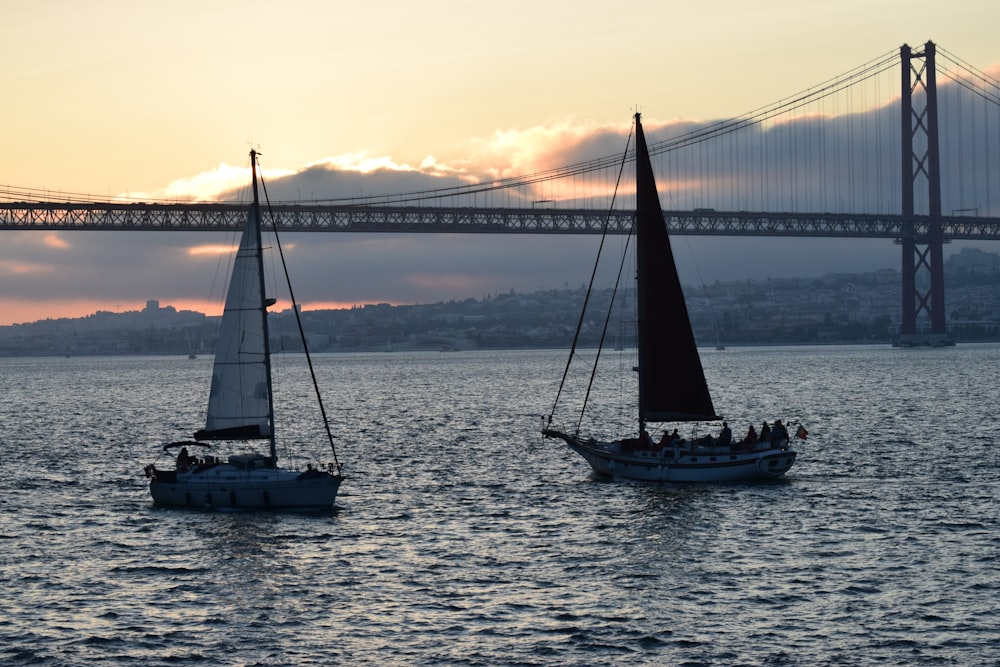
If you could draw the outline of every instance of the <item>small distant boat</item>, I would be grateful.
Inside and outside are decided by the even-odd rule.
[[[622,479],[653,482],[719,482],[779,478],[790,469],[797,458],[786,429],[778,419],[769,433],[760,438],[748,435],[741,443],[733,440],[726,424],[719,438],[708,435],[686,441],[667,431],[657,444],[645,430],[649,422],[707,422],[721,419],[715,412],[696,345],[657,192],[640,116],[636,113],[636,202],[635,225],[638,331],[638,384],[638,429],[633,435],[615,440],[602,440],[552,428],[555,405],[542,432],[545,437],[561,439],[574,451],[581,455],[599,475]],[[804,439],[807,433],[801,426],[796,434]]]
[[[155,503],[170,506],[223,509],[327,509],[333,507],[343,476],[314,377],[314,385],[334,461],[323,466],[309,464],[304,471],[279,467],[275,437],[270,351],[266,309],[276,301],[265,296],[263,251],[257,181],[257,152],[250,151],[253,199],[234,264],[218,337],[205,428],[194,433],[194,439],[169,443],[163,446],[163,453],[178,450],[175,469],[162,469],[151,463],[145,467],[151,495]],[[242,441],[248,443],[252,440],[266,440],[269,444],[268,452],[247,451],[222,458],[207,454],[194,455],[189,448],[208,447],[204,441]],[[305,346],[307,360],[312,371],[311,359]]]

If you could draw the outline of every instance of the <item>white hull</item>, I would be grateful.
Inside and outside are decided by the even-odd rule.
[[[620,442],[601,442],[567,435],[552,431],[547,434],[564,439],[568,446],[581,455],[599,475],[622,479],[650,482],[691,482],[698,483],[751,481],[779,478],[792,467],[797,455],[785,441],[776,444],[758,443],[752,451],[736,451],[728,447],[708,447],[691,449],[662,447],[623,450]]]
[[[154,501],[160,505],[213,509],[328,509],[333,507],[342,477],[321,472],[301,473],[280,469],[241,469],[225,463],[196,472],[153,471],[150,481],[150,492]]]
[[[727,431],[724,448],[711,436],[689,441],[666,439],[673,444],[654,445],[645,430],[645,424],[670,422],[693,423],[721,420],[716,413],[701,363],[667,229],[639,113],[635,113],[635,214],[633,222],[636,280],[635,292],[637,347],[636,413],[639,437],[605,443],[545,428],[543,435],[562,439],[586,460],[597,474],[616,478],[649,482],[734,482],[776,478],[786,473],[795,462],[796,452],[790,448],[785,430],[776,419],[774,429],[766,431],[781,441],[755,442],[746,447],[730,446],[731,432]],[[557,397],[557,403],[570,370],[576,345],[575,339]],[[593,383],[597,369],[596,362],[589,378]],[[577,337],[586,318],[580,316]],[[546,423],[551,424],[555,413],[555,405]],[[592,277],[587,296],[595,285]]]

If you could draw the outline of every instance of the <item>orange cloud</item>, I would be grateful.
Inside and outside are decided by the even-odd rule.
[[[15,275],[25,275],[51,273],[55,269],[51,265],[27,262],[22,262],[14,260],[0,260],[0,274]]]
[[[234,254],[238,248],[237,244],[205,244],[191,247],[186,250],[186,254],[191,257],[206,256],[224,256]],[[296,249],[297,244],[293,242],[282,242],[283,251],[290,252]]]
[[[408,165],[395,163],[390,156],[381,156],[371,157],[364,153],[352,153],[338,156],[326,157],[308,164],[303,168],[307,169],[318,166],[331,167],[337,170],[369,173],[380,170],[401,171],[415,171]]]
[[[192,311],[202,313],[209,316],[218,316],[222,314],[223,307],[223,303],[218,300],[213,301],[190,299],[171,299],[168,303],[160,302],[160,308],[171,306],[178,311]],[[141,310],[146,307],[144,301],[136,310]]]
[[[22,300],[14,298],[0,300],[0,326],[4,326],[21,323],[28,323],[40,320],[62,318],[76,318],[88,316],[98,311],[123,312],[127,310],[141,310],[146,304],[118,304],[110,305],[106,302],[86,300]]]
[[[467,152],[468,157],[461,165],[470,171],[486,170],[496,179],[539,172],[567,165],[565,156],[582,143],[600,134],[611,133],[622,135],[628,128],[622,124],[564,121],[551,126],[538,126],[521,130],[497,130],[489,137],[470,140]],[[471,165],[479,165],[478,169]]]
[[[72,245],[60,237],[57,232],[48,232],[45,236],[43,240],[44,245],[52,248],[63,249],[68,249]]]
[[[236,245],[207,244],[188,248],[186,253],[190,256],[211,255],[226,255],[231,254],[236,251],[237,247]]]
[[[249,186],[251,177],[249,166],[234,166],[223,163],[213,169],[188,177],[179,178],[169,183],[163,191],[155,192],[132,192],[118,196],[133,201],[216,201],[223,195]],[[277,168],[261,169],[261,174],[267,179],[275,179],[296,173],[292,170]]]
[[[70,318],[83,318],[98,312],[107,312],[120,313],[145,310],[147,301],[73,299],[25,300],[14,298],[0,298],[0,326],[31,322],[47,319]],[[217,302],[194,300],[172,300],[168,303],[160,302],[160,308],[171,306],[180,312],[185,310],[198,312],[211,316],[222,315],[222,304]]]

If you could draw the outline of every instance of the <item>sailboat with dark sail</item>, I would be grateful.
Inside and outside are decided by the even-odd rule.
[[[658,195],[655,180],[639,113],[635,115],[636,151],[636,208],[633,228],[635,239],[638,362],[633,370],[638,372],[638,428],[634,435],[608,441],[581,435],[578,426],[572,433],[552,427],[559,395],[543,430],[544,437],[561,439],[574,451],[581,455],[599,476],[654,482],[720,482],[775,478],[786,474],[797,458],[785,426],[777,419],[767,434],[751,435],[741,441],[733,440],[726,425],[718,438],[709,435],[684,439],[668,426],[656,442],[646,430],[649,423],[718,421],[699,356]],[[575,342],[567,366],[567,374],[575,353]],[[799,427],[796,435],[804,439],[806,429]]]
[[[333,455],[333,462],[324,466],[308,464],[304,471],[279,467],[275,437],[270,344],[267,309],[276,300],[266,297],[256,151],[250,151],[253,199],[234,262],[217,341],[205,428],[194,433],[194,439],[169,443],[161,448],[165,454],[178,450],[175,469],[162,469],[153,464],[145,466],[152,498],[159,505],[222,509],[327,509],[333,507],[343,477],[304,335],[302,339],[324,427]],[[267,454],[251,451],[220,457],[190,453],[196,447],[209,447],[205,441],[241,441],[247,443],[257,440],[268,441]],[[299,311],[292,293],[292,305],[297,319]],[[275,243],[283,260],[275,231]]]

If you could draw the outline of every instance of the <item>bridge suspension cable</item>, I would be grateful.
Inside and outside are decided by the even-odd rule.
[[[937,54],[952,63],[958,70],[967,74],[967,76],[960,76],[946,69],[940,69],[940,73],[951,81],[974,94],[995,105],[1000,106],[1000,81],[981,70],[971,65],[938,46]],[[973,86],[974,81],[981,83],[982,87]]]
[[[651,143],[649,147],[650,155],[656,155],[686,147],[740,130],[747,127],[760,124],[804,107],[869,79],[898,66],[898,52],[892,51],[854,69],[795,95],[778,101],[770,105],[753,110],[735,118],[715,122],[705,127],[671,138]]]
[[[732,118],[711,122],[682,133],[649,144],[650,156],[669,153],[700,144],[787,116],[899,66],[898,51],[893,49],[863,64],[798,93]],[[621,155],[611,155],[523,175],[474,183],[391,194],[308,199],[276,203],[323,204],[342,206],[402,206],[508,190],[595,173],[617,168]],[[156,200],[119,197],[100,198],[92,195],[36,188],[0,186],[0,199],[15,202],[119,203],[125,205],[138,203],[179,204],[178,200]],[[942,71],[944,76],[993,104],[1000,105],[1000,82],[944,50],[938,49],[957,69],[969,73],[968,77]],[[982,86],[973,85],[977,80]]]
[[[858,84],[898,66],[898,52],[893,49],[862,65],[790,97],[750,111],[735,118],[718,121],[674,137],[651,143],[649,147],[650,156],[671,152],[730,134],[792,112]],[[520,176],[474,184],[390,195],[376,198],[378,203],[403,204],[516,188],[548,181],[563,179],[617,167],[621,157],[612,155]],[[349,200],[335,199],[311,200],[315,202],[341,203],[346,201],[357,202],[356,197]],[[628,161],[634,160],[634,153],[627,156]],[[367,199],[366,204],[377,203]]]

